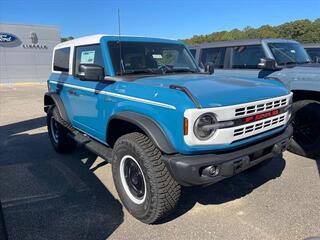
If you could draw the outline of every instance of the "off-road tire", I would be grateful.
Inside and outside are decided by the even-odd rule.
[[[58,110],[55,106],[51,106],[48,110],[47,115],[47,125],[49,137],[52,144],[54,148],[57,152],[65,154],[65,153],[69,153],[73,152],[76,147],[77,143],[70,137],[68,135],[69,131],[67,127],[63,126],[64,125],[60,124],[65,122],[61,117]],[[57,131],[58,132],[57,136],[53,136],[55,131]],[[55,129],[54,131],[53,129],[53,123],[50,121],[54,121]]]
[[[136,132],[127,134],[119,138],[114,145],[112,157],[112,172],[115,186],[122,202],[126,208],[134,217],[143,222],[149,224],[154,223],[165,216],[175,208],[180,197],[181,191],[181,186],[173,179],[161,157],[162,155],[160,151],[146,135]],[[120,163],[124,157],[130,155],[137,161],[145,179],[145,184],[146,196],[142,203],[136,204],[127,193],[121,179],[120,168]]]
[[[290,142],[288,149],[289,151],[302,156],[311,158],[315,158],[320,156],[320,102],[312,100],[302,100],[293,103],[292,109],[293,119],[292,123],[293,127],[293,137]],[[308,132],[310,132],[313,134],[310,136],[315,136],[314,139],[309,136],[309,139],[313,140],[311,144],[306,144],[303,138],[306,137]],[[306,131],[306,125],[308,122],[310,123]],[[305,133],[302,133],[304,129]]]

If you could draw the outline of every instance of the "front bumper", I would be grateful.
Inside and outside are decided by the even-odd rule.
[[[292,135],[293,130],[290,124],[283,132],[264,141],[231,152],[211,154],[191,155],[183,155],[179,154],[162,156],[165,162],[172,175],[178,183],[184,186],[212,184],[239,173],[265,160],[275,157],[285,150]],[[217,169],[214,173],[209,171],[210,168]]]

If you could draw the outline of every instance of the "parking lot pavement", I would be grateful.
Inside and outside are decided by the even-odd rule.
[[[285,152],[283,156],[263,164],[260,168],[248,171],[219,183],[205,188],[196,187],[183,189],[183,195],[177,210],[172,215],[155,225],[146,225],[134,219],[122,206],[114,187],[109,164],[81,147],[72,155],[60,155],[54,152],[48,139],[42,103],[43,94],[46,90],[46,85],[14,88],[0,87],[0,196],[3,212],[2,226],[0,214],[0,238],[7,233],[9,239],[69,239],[174,239],[267,239],[294,240],[320,235],[320,166],[319,161],[304,158]]]

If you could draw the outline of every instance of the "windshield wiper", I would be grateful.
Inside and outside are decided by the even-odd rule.
[[[305,61],[301,62],[298,62],[298,64],[302,64],[311,63],[311,61]]]
[[[298,64],[297,62],[293,61],[287,61],[289,62],[285,62],[278,65],[285,65]]]
[[[138,69],[136,70],[127,70],[123,73],[124,75],[137,74],[146,74],[144,73],[149,74],[155,74],[156,72],[151,69]]]
[[[194,70],[189,69],[185,68],[181,69],[168,69],[164,72],[167,73],[176,73],[185,72],[196,73],[196,71]]]

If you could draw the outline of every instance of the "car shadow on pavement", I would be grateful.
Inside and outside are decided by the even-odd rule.
[[[66,155],[59,155],[52,148],[46,131],[33,130],[45,126],[45,117],[12,124],[0,127],[0,198],[2,206],[4,223],[0,230],[6,231],[9,239],[56,239],[105,239],[113,233],[123,221],[123,213],[122,206],[96,176],[90,168],[95,161],[97,156],[83,148],[79,148],[74,154]]]
[[[320,177],[320,158],[316,158],[318,159],[315,159],[317,165],[319,177]]]
[[[186,213],[193,208],[196,203],[199,203],[203,205],[218,205],[238,199],[247,195],[267,182],[277,178],[281,175],[285,167],[285,161],[282,156],[277,157],[277,158],[264,162],[259,165],[252,168],[237,175],[206,187],[186,187],[182,189],[182,197],[175,212],[158,223],[161,224],[172,220]]]

